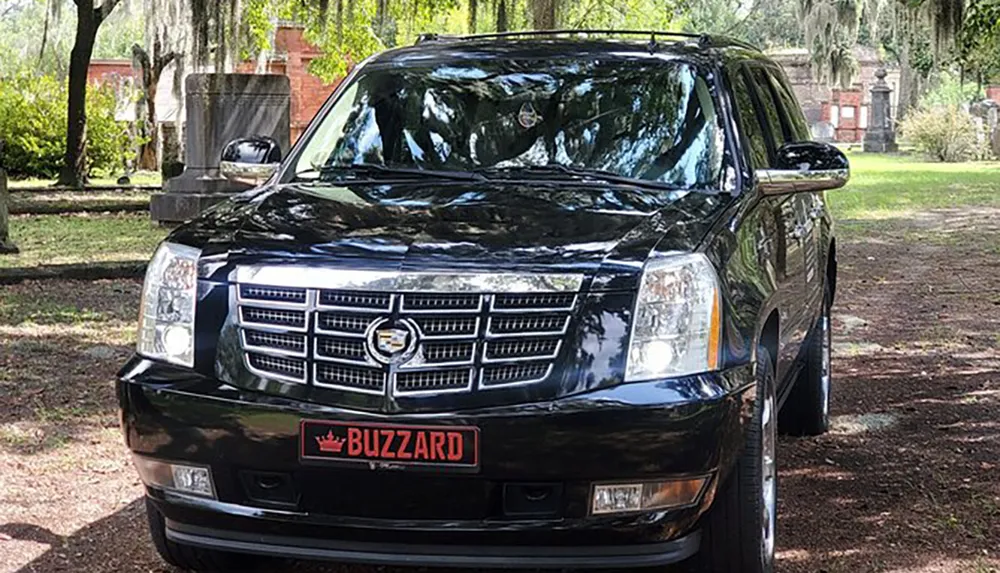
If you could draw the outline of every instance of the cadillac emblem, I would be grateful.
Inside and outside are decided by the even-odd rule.
[[[531,102],[525,102],[521,107],[517,116],[519,124],[525,129],[531,129],[540,123],[542,119],[541,115],[536,110],[534,106]]]
[[[374,323],[370,329],[367,339],[367,345],[369,353],[375,360],[385,364],[395,364],[405,362],[411,358],[416,348],[417,337],[415,327],[407,320],[393,321],[389,319],[383,319]]]

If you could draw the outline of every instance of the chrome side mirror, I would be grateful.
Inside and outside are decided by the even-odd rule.
[[[277,171],[281,161],[281,150],[277,141],[269,137],[257,136],[258,137],[240,138],[230,142],[223,148],[220,164],[220,172],[226,178],[232,181],[256,186],[266,181]]]
[[[850,170],[849,161],[844,153],[831,144],[812,142],[787,143],[778,150],[774,168],[757,170],[757,176],[761,192],[766,195],[778,195],[799,192],[811,192],[842,188],[850,179]]]

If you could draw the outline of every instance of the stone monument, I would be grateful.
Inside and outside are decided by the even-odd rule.
[[[869,124],[865,132],[862,149],[866,152],[894,152],[898,150],[891,112],[891,89],[885,81],[887,73],[883,67],[875,72],[876,82],[871,88],[871,103]]]
[[[222,148],[232,139],[259,135],[273,137],[279,144],[283,153],[287,153],[290,146],[290,84],[287,76],[271,74],[191,74],[185,79],[186,98],[184,170],[179,176],[166,180],[163,193],[154,194],[151,199],[151,215],[153,220],[162,223],[178,223],[192,218],[209,206],[247,188],[244,184],[235,183],[221,176],[219,166]]]
[[[0,166],[0,255],[7,254],[14,254],[18,253],[18,248],[9,240],[9,217],[8,208],[9,198],[7,184],[7,177],[4,169]]]

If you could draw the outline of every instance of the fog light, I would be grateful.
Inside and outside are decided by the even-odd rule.
[[[593,488],[591,513],[595,515],[661,509],[675,509],[694,505],[700,497],[708,478],[699,477],[690,479],[616,484],[595,484]]]
[[[136,455],[133,455],[133,460],[142,481],[148,486],[178,491],[206,497],[216,498],[211,472],[208,467],[179,464],[173,464]]]
[[[191,466],[177,465],[171,465],[174,487],[179,490],[187,492],[210,497],[214,496],[210,472],[208,468]]]

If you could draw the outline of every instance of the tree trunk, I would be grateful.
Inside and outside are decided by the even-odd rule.
[[[899,92],[897,95],[897,106],[894,117],[897,122],[903,119],[908,111],[912,108],[919,91],[918,84],[918,72],[912,68],[909,52],[909,46],[903,46],[899,56],[900,73]]]
[[[146,141],[141,145],[139,154],[138,169],[155,171],[158,167],[159,149],[159,141],[156,116],[155,97],[159,78],[157,74],[149,86],[143,86],[146,109],[146,115],[144,121],[144,134]]]
[[[508,31],[508,24],[506,0],[498,0],[497,8],[496,27],[496,32],[501,33]]]
[[[93,0],[79,0],[77,6],[77,22],[74,46],[71,53],[68,84],[68,115],[66,149],[64,164],[58,180],[58,184],[80,189],[86,183],[86,98],[87,74],[100,21],[93,7]]]
[[[7,181],[6,172],[0,167],[0,255],[5,254],[16,254],[18,250],[9,239],[8,195],[7,188]]]
[[[532,22],[534,30],[551,30],[556,28],[556,17],[558,0],[532,0]]]
[[[469,0],[469,11],[468,30],[470,34],[476,34],[477,25],[478,0]]]

